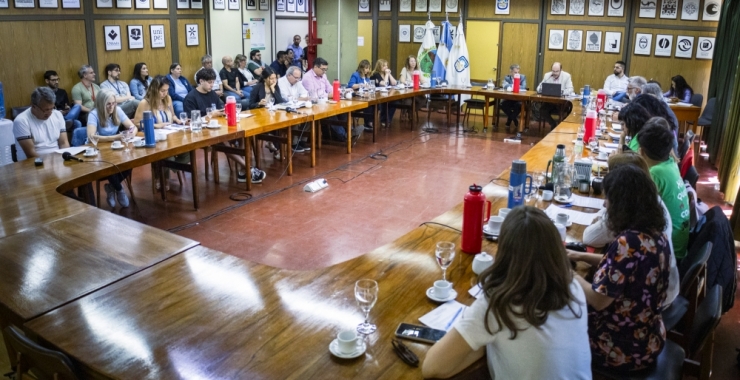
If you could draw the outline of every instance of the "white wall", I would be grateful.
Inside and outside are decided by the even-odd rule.
[[[305,47],[305,36],[308,32],[308,19],[276,19],[275,45],[276,51],[285,50],[292,42],[294,35],[300,35],[302,40],[301,45]]]
[[[262,51],[263,61],[272,56],[272,22],[270,11],[257,11],[244,9],[245,2],[241,2],[241,11],[229,10],[214,10],[211,5],[209,22],[210,26],[211,40],[211,45],[209,50],[214,58],[214,67],[218,72],[222,67],[221,60],[223,56],[228,55],[233,58],[236,54],[242,53],[249,57],[249,53],[251,49],[251,40],[243,40],[242,31],[242,22],[248,23],[250,18],[265,18],[265,39],[266,49]],[[200,65],[200,62],[196,62],[192,65]],[[268,65],[272,60],[267,61]]]

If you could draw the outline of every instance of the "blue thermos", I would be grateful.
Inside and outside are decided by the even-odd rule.
[[[154,130],[154,119],[151,111],[143,111],[143,118],[140,124],[140,128],[143,130],[145,137],[145,147],[155,147],[156,141]]]
[[[585,85],[584,88],[582,96],[582,106],[584,106],[584,107],[588,105],[588,100],[590,96],[590,85]]]
[[[512,166],[510,172],[508,203],[507,207],[511,209],[524,203],[524,196],[531,193],[532,189],[532,176],[527,174],[526,165],[526,161],[520,160],[516,160],[512,162]],[[529,184],[527,187],[526,182],[529,178]]]

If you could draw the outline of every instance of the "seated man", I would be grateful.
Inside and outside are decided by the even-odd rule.
[[[642,93],[642,88],[647,82],[645,78],[641,76],[634,76],[628,79],[627,92],[626,96],[620,102],[628,103],[634,99]]]
[[[250,58],[247,64],[247,68],[252,74],[254,78],[261,78],[262,68],[266,67],[261,60],[261,52],[258,50],[252,50],[250,53]]]
[[[605,81],[603,88],[607,94],[612,96],[614,100],[619,101],[624,97],[628,89],[629,79],[625,74],[626,68],[626,63],[622,61],[617,61],[614,66],[613,74],[608,76]]]
[[[95,83],[96,75],[92,67],[86,64],[81,67],[78,71],[78,75],[82,80],[74,86],[71,91],[72,98],[75,103],[80,105],[80,109],[81,111],[79,119],[83,125],[86,125],[87,119],[87,115],[95,108],[94,104],[95,94],[100,92],[101,88]]]
[[[286,53],[283,51],[279,51],[277,54],[277,59],[270,64],[270,66],[275,74],[279,77],[282,77],[286,75],[286,71],[287,67],[285,65]]]
[[[327,94],[333,93],[333,88],[326,76],[326,72],[328,68],[328,62],[321,57],[317,57],[313,63],[313,68],[305,73],[302,83],[304,88],[308,91],[310,96],[317,93],[322,90]],[[342,142],[347,141],[347,136],[345,128],[340,125],[333,125],[332,123],[331,128],[332,135],[335,140]],[[347,119],[347,114],[339,114],[341,115],[331,117],[328,120],[340,123],[345,123]],[[353,138],[359,137],[364,128],[358,125],[353,132]]]
[[[120,66],[116,63],[111,63],[106,66],[107,80],[101,83],[100,88],[108,90],[115,93],[116,101],[118,105],[131,120],[134,116],[139,103],[139,102],[131,93],[128,84],[124,81],[118,80],[120,79],[121,71]]]
[[[213,89],[213,85],[216,77],[214,70],[210,69],[199,70],[196,76],[197,87],[190,92],[185,98],[183,104],[184,110],[189,116],[194,109],[200,111],[201,116],[205,116],[207,108],[211,107],[212,104],[216,104],[217,109],[224,109],[224,104]],[[231,154],[226,155],[239,165],[237,182],[246,182],[246,165],[244,157]],[[266,176],[265,172],[257,168],[252,167],[251,170],[251,179],[252,183],[261,183]],[[223,116],[223,111],[214,111],[211,116]]]
[[[512,121],[518,129],[519,123],[518,118],[521,111],[521,102],[510,100],[503,100],[501,103],[501,108],[507,116],[507,120],[505,125],[508,133]],[[510,66],[510,74],[505,76],[502,87],[506,88],[513,87],[515,73],[520,75],[520,89],[523,91],[526,87],[526,79],[525,75],[520,73],[520,67],[517,63]]]
[[[561,84],[562,92],[563,95],[569,95],[573,93],[573,86],[570,74],[562,70],[562,66],[560,62],[555,62],[552,66],[551,71],[545,74],[542,81],[537,88],[537,93],[541,92],[543,83],[557,83]],[[558,125],[552,117],[553,114],[560,114],[560,108],[559,104],[544,102],[540,109],[541,115],[548,123],[552,130]]]
[[[60,79],[56,71],[51,70],[44,72],[44,79],[48,87],[54,92],[56,99],[55,104],[55,108],[61,112],[66,121],[72,121],[72,127],[69,132],[73,133],[75,129],[79,128],[83,125],[78,119],[80,114],[81,108],[80,104],[75,104],[70,101],[66,90],[59,88]]]
[[[287,69],[286,75],[277,80],[279,91],[283,98],[289,101],[295,101],[301,99],[308,99],[308,93],[302,84],[302,72],[300,68],[296,66],[292,66]],[[304,135],[311,127],[305,124],[304,129],[294,128],[298,132],[294,132],[292,141],[293,149],[297,152],[301,150],[306,151],[310,151],[310,144],[299,140],[299,136]],[[307,139],[305,135],[303,139]]]
[[[66,123],[61,112],[55,109],[56,98],[54,92],[48,87],[37,87],[31,95],[31,107],[18,115],[13,121],[13,133],[23,151],[28,158],[33,158],[43,154],[53,153],[57,149],[69,147],[66,129]]]
[[[197,85],[197,75],[200,71],[205,70],[209,70],[214,72],[215,78],[212,89],[217,95],[219,97],[223,96],[222,81],[220,77],[213,67],[213,61],[210,55],[206,54],[201,58],[202,66],[195,74],[194,77]]]
[[[225,96],[234,96],[237,101],[242,105],[242,109],[248,109],[248,98],[249,100],[248,92],[242,90],[242,82],[240,72],[233,66],[234,60],[229,56],[223,56],[222,61],[223,67],[219,74],[224,91]],[[247,89],[251,92],[251,88]]]

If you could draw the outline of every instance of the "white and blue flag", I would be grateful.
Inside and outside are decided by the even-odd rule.
[[[448,62],[450,55],[449,49],[452,47],[453,41],[451,30],[451,25],[447,20],[441,23],[441,30],[439,44],[437,48],[432,75],[432,85],[439,85],[435,82],[437,77],[442,81],[446,80],[446,74]]]

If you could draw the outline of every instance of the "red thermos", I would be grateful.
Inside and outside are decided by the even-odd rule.
[[[237,126],[236,104],[236,100],[234,96],[227,96],[226,101],[225,109],[225,113],[227,117],[227,126]]]
[[[597,94],[596,109],[597,113],[604,109],[606,104],[606,92],[602,89],[600,89]]]
[[[513,93],[519,93],[520,89],[520,83],[521,79],[520,78],[520,74],[516,73],[518,74],[514,74],[513,81]]]
[[[413,89],[415,90],[419,90],[420,86],[420,72],[417,70],[413,72]]]
[[[475,184],[469,187],[469,192],[464,196],[461,250],[466,253],[475,254],[480,253],[482,245],[482,233],[483,223],[488,221],[490,214],[491,204],[482,192],[482,187]],[[487,206],[486,210],[483,209]]]
[[[339,101],[341,97],[340,90],[340,83],[338,79],[335,79],[333,82],[333,100],[337,102]]]
[[[587,113],[584,126],[584,133],[583,140],[584,144],[589,144],[589,139],[595,136],[595,132],[597,123],[598,122],[597,117],[597,112],[593,110],[589,110]]]

